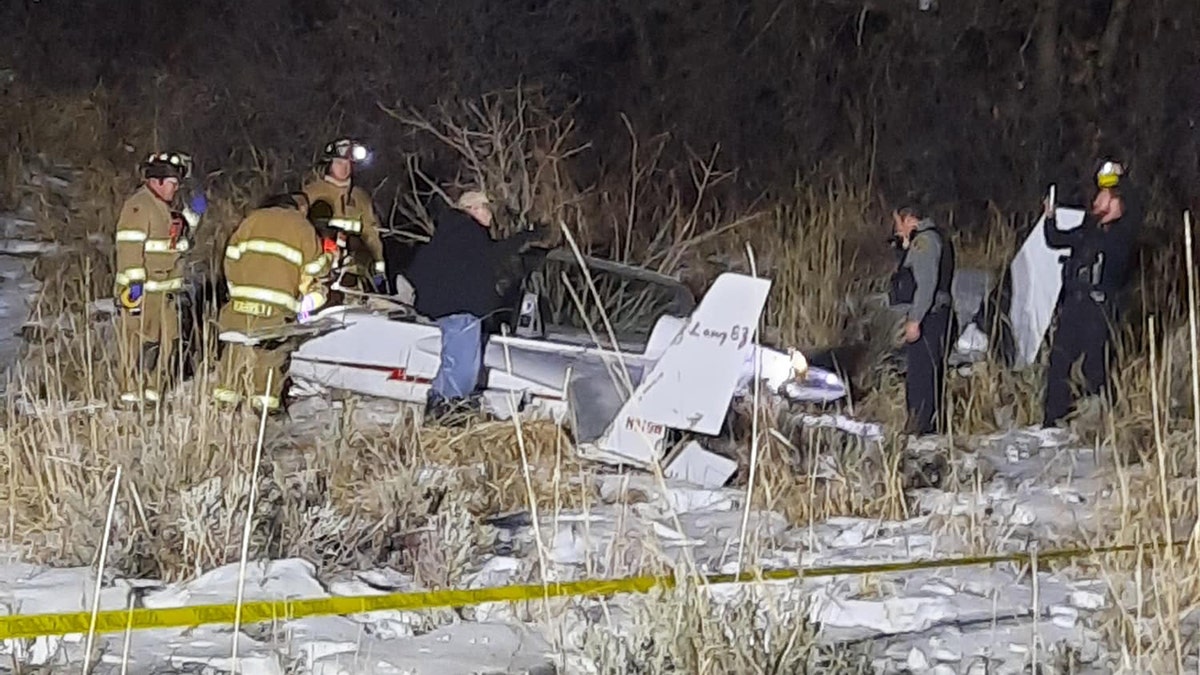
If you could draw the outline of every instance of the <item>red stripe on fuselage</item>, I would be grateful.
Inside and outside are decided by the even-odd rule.
[[[385,366],[319,359],[304,359],[312,363],[322,365],[377,372],[388,373],[387,379],[391,381],[402,381],[420,384],[432,384],[432,380],[408,375],[406,369]]]
[[[409,375],[405,369],[386,366],[318,359],[304,359],[310,363],[361,370],[388,373],[387,381],[400,381],[417,384],[432,385],[432,379],[423,378]],[[563,397],[538,394],[536,398],[555,401],[564,401]]]

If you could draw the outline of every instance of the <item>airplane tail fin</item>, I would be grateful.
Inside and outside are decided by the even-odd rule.
[[[719,433],[733,395],[750,360],[754,358],[758,326],[771,284],[770,280],[726,272],[718,277],[658,360],[620,408],[605,432],[594,444],[592,450],[607,456],[616,455],[621,462],[648,465],[660,454],[667,429],[681,429],[711,436]]]

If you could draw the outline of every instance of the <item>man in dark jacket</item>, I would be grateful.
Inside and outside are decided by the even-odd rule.
[[[948,341],[958,329],[952,306],[951,283],[954,275],[955,258],[952,244],[923,212],[914,207],[907,207],[893,214],[894,235],[902,253],[891,283],[890,302],[893,307],[904,314],[903,339],[907,347],[906,397],[908,412],[908,432],[915,435],[935,434],[949,418],[943,404]]]
[[[483,192],[469,191],[461,196],[453,209],[446,209],[437,219],[434,233],[429,242],[417,250],[406,275],[415,290],[415,308],[421,314],[436,321],[441,331],[441,364],[432,384],[427,409],[431,413],[444,412],[462,403],[476,391],[480,374],[483,348],[482,321],[498,308],[499,298],[496,291],[497,267],[504,256],[514,253],[534,238],[535,231],[524,232],[506,240],[494,241],[488,233],[493,220],[492,203]]]
[[[1062,284],[1057,307],[1056,326],[1052,340],[1044,406],[1044,426],[1055,426],[1069,414],[1074,404],[1070,381],[1072,366],[1081,359],[1085,396],[1100,394],[1107,388],[1113,328],[1118,318],[1117,296],[1127,280],[1134,247],[1143,215],[1140,202],[1122,179],[1123,169],[1120,163],[1109,161],[1103,164],[1096,177],[1098,191],[1081,225],[1069,231],[1062,231],[1057,228],[1054,205],[1046,200],[1044,233],[1048,247],[1071,251],[1063,259]]]

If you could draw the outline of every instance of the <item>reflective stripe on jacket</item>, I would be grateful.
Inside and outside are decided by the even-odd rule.
[[[322,177],[317,177],[302,188],[312,204],[320,199],[328,202],[333,207],[333,216],[328,223],[331,228],[342,230],[360,237],[373,258],[374,268],[377,273],[382,273],[384,269],[384,252],[380,232],[380,223],[369,193],[358,186],[341,187]]]
[[[244,305],[249,312],[253,303],[262,303],[281,310],[287,315],[294,315],[299,311],[300,298],[307,292],[314,278],[324,275],[328,269],[329,257],[323,250],[315,229],[299,210],[278,207],[255,210],[236,227],[225,248],[224,272],[231,299],[251,304]]]
[[[168,292],[180,290],[183,286],[182,259],[190,247],[188,240],[180,236],[172,246],[172,213],[169,205],[161,200],[148,187],[143,186],[123,204],[118,220],[114,237],[116,253],[115,280],[118,292],[134,283],[143,283],[145,292]]]

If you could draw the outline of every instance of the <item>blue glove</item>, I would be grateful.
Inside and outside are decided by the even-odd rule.
[[[135,314],[140,312],[140,302],[143,291],[143,287],[142,283],[135,283],[130,285],[127,289],[121,292],[118,297],[119,303],[121,307],[130,312]]]
[[[387,288],[386,281],[386,275],[381,274],[374,276],[373,281],[374,287],[381,292],[386,292]]]
[[[199,215],[203,215],[207,208],[207,201],[205,195],[201,193],[193,196],[189,205],[190,209]]]

